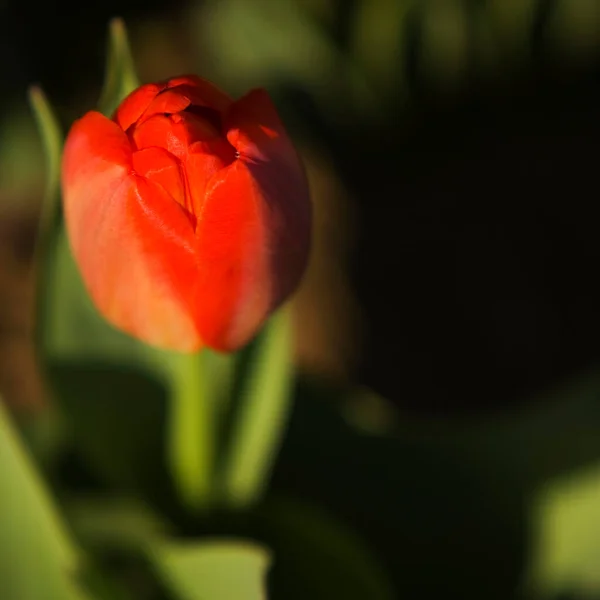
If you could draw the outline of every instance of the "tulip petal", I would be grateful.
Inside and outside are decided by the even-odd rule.
[[[250,163],[242,160],[238,160],[214,176],[199,215],[196,232],[198,242],[199,288],[197,321],[202,338],[209,347],[225,351],[235,350],[246,344],[257,332],[260,326],[269,313],[279,306],[297,285],[306,267],[309,243],[310,221],[310,206],[306,181],[298,161],[294,169],[281,170],[277,162]]]
[[[210,123],[192,114],[183,113],[172,115],[156,114],[134,128],[131,137],[137,149],[152,147],[159,147],[164,148],[177,157],[181,159],[185,158],[189,145],[202,141],[210,141],[218,138],[218,133]]]
[[[172,196],[175,201],[183,207],[189,210],[186,200],[186,193],[181,164],[179,160],[172,154],[163,148],[157,147],[149,147],[133,153],[133,168],[137,174],[163,187],[164,190]],[[190,214],[189,216],[195,227],[195,217]]]
[[[227,132],[227,138],[243,159],[254,161],[277,162],[288,166],[291,170],[296,171],[302,168],[294,148],[277,113],[275,108],[266,91],[262,89],[254,89],[233,104],[225,116],[224,124]]]
[[[90,238],[88,229],[90,221],[99,220],[102,209],[101,201],[91,205],[82,199],[92,190],[97,198],[101,199],[105,196],[112,196],[131,170],[132,164],[132,154],[130,145],[126,135],[115,123],[98,112],[92,110],[74,124],[66,140],[62,159],[62,184],[66,216],[72,245],[78,247],[88,242]]]
[[[161,90],[165,88],[167,84],[146,84],[141,86],[127,96],[120,105],[115,112],[114,119],[125,132],[133,123],[138,120]]]
[[[175,90],[165,90],[159,93],[152,101],[138,120],[138,125],[150,117],[157,114],[173,114],[185,110],[191,104],[191,100],[183,94],[178,92],[175,88]]]
[[[66,143],[63,166],[63,188],[65,219],[72,250],[87,289],[102,315],[119,328],[153,345],[181,350],[196,350],[202,345],[193,316],[196,292],[197,273],[193,228],[184,211],[163,188],[131,171],[131,151],[127,138],[115,123],[96,113],[89,113],[71,129]]]

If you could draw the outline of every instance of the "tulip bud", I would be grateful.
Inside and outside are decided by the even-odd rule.
[[[121,103],[112,120],[92,110],[74,124],[66,140],[62,166],[63,203],[68,239],[88,292],[102,315],[115,326],[153,346],[191,352],[204,346],[223,351],[234,351],[249,342],[264,321],[298,286],[306,265],[310,241],[311,207],[304,170],[265,90],[254,90],[235,102],[210,83],[192,75],[141,86]]]

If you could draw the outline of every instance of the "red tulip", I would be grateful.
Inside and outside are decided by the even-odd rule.
[[[62,168],[64,213],[70,245],[88,291],[101,314],[116,327],[154,346],[190,352],[204,346],[230,352],[246,344],[257,332],[264,321],[296,288],[306,266],[309,245],[311,208],[304,170],[265,90],[254,90],[235,102],[212,84],[193,75],[139,87],[121,103],[112,120],[95,111],[90,112],[74,124],[66,140]]]

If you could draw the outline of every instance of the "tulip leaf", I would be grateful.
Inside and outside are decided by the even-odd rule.
[[[44,292],[49,285],[48,274],[48,265],[51,253],[50,248],[56,228],[60,218],[60,198],[59,191],[61,154],[62,150],[62,131],[53,110],[40,87],[32,87],[29,91],[29,100],[41,135],[46,161],[46,187],[40,215],[36,245],[36,261],[38,265],[38,273],[36,307],[36,340],[39,349],[45,350],[45,343],[46,339],[45,330],[48,324],[46,319],[47,313],[45,303],[46,297]]]
[[[46,490],[10,423],[8,416],[0,400],[0,549],[0,597],[8,599],[35,600],[42,598],[50,600],[83,600],[88,597],[77,585],[76,577],[80,576],[80,558],[61,522]]]
[[[57,211],[60,174],[60,167],[63,135],[58,121],[50,104],[41,88],[34,86],[29,89],[29,101],[41,135],[46,161],[46,188],[41,223],[43,230],[47,230],[50,222]]]
[[[106,67],[104,87],[98,104],[100,111],[110,117],[123,99],[139,85],[129,44],[126,28],[122,19],[116,18],[110,22],[109,30],[108,58]]]
[[[536,592],[544,594],[544,597],[553,597],[566,591],[580,593],[600,594],[600,538],[598,534],[600,530],[600,463],[592,467],[548,483],[538,492],[534,505],[533,518],[535,538],[535,546],[533,556],[535,560],[531,573],[531,584]]]
[[[241,383],[240,396],[236,400],[238,406],[230,432],[229,445],[225,452],[220,489],[225,503],[232,508],[245,508],[258,500],[265,490],[287,422],[291,404],[292,360],[290,312],[286,307],[272,317],[250,350],[249,361],[245,379]]]
[[[107,485],[127,493],[137,494],[146,500],[162,506],[173,504],[174,493],[164,459],[165,426],[167,405],[167,391],[160,381],[141,369],[123,364],[112,363],[107,360],[81,361],[72,359],[49,362],[48,374],[55,394],[55,400],[65,417],[65,424],[81,455]]]
[[[200,542],[164,542],[155,546],[151,551],[151,558],[167,584],[179,600],[266,600],[265,579],[271,560],[269,552],[262,547],[250,542],[227,540],[204,540]]]
[[[84,546],[96,548],[122,549],[133,554],[153,543],[158,538],[169,533],[170,526],[159,514],[153,511],[145,502],[141,502],[129,497],[106,495],[97,496],[89,494],[83,495],[71,495],[64,504],[64,511],[74,532]]]

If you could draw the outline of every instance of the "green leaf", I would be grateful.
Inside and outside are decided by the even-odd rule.
[[[173,502],[174,493],[164,457],[165,424],[167,411],[167,400],[165,388],[160,381],[141,370],[132,366],[99,361],[78,362],[70,360],[50,362],[48,371],[58,405],[65,416],[72,437],[83,456],[105,482],[126,492],[142,495],[148,500],[162,505]]]
[[[122,19],[116,18],[110,22],[109,29],[108,57],[105,75],[104,87],[98,105],[101,112],[108,116],[112,115],[122,100],[139,85],[129,44],[126,28]]]
[[[565,591],[580,593],[600,593],[600,498],[600,466],[596,465],[572,475],[550,482],[539,491],[535,498],[533,515],[534,533],[534,564],[532,568],[530,583],[535,591],[548,598]]]
[[[205,540],[201,542],[164,542],[151,550],[151,558],[167,584],[179,600],[266,600],[265,577],[271,561],[270,554],[266,549],[250,542],[227,540]]]
[[[46,161],[46,182],[45,199],[42,213],[41,226],[43,231],[48,230],[48,225],[56,212],[56,206],[58,199],[60,176],[60,168],[63,136],[60,126],[52,108],[41,88],[34,86],[29,89],[29,101],[36,120],[37,125],[41,135]]]
[[[231,508],[245,508],[259,500],[269,481],[271,470],[281,442],[291,406],[292,359],[290,313],[284,308],[271,319],[251,350],[246,378],[243,381],[231,431],[230,446],[226,448],[222,473],[221,491],[223,502]]]
[[[51,247],[55,230],[60,218],[60,200],[59,189],[62,146],[62,133],[57,119],[42,90],[38,87],[32,87],[29,91],[30,102],[42,139],[46,161],[46,187],[41,210],[35,253],[35,259],[38,266],[36,308],[36,342],[38,349],[43,352],[46,348],[46,327],[48,326],[44,292],[48,286],[48,265],[52,252]]]
[[[261,508],[264,530],[277,558],[271,576],[271,587],[275,596],[292,600],[304,598],[318,599],[341,598],[345,600],[393,600],[396,596],[386,573],[371,551],[356,533],[321,509],[295,500],[278,498],[270,500]]]
[[[35,600],[42,598],[50,600],[82,600],[87,597],[75,583],[80,569],[80,558],[61,522],[44,486],[12,428],[7,415],[0,400],[0,535],[0,597],[8,599]]]
[[[160,515],[152,511],[145,503],[127,497],[98,495],[78,495],[67,498],[64,503],[64,511],[74,532],[85,547],[96,549],[121,549],[131,553],[139,552],[157,539],[169,533],[170,526]]]

